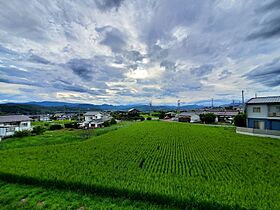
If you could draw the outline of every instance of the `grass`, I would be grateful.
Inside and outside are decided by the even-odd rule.
[[[109,127],[101,128],[91,130],[71,129],[66,129],[50,131],[46,131],[43,135],[31,136],[16,138],[18,137],[11,137],[3,140],[0,144],[0,150],[9,149],[28,147],[35,146],[51,145],[78,142],[84,141],[91,137],[98,136],[128,125],[131,123],[129,122],[123,122]]]
[[[20,195],[16,200],[11,192],[10,198],[4,195],[5,187],[20,188],[17,192],[26,189],[44,189],[49,192],[50,197],[46,196],[42,199],[34,198],[30,205],[35,206],[35,202],[44,201],[52,207],[57,201],[52,202],[52,195],[57,193],[66,192],[82,198],[79,205],[87,208],[96,205],[107,208],[112,204],[116,207],[131,208],[139,206],[143,208],[178,208],[201,209],[280,209],[279,200],[279,176],[280,172],[279,167],[280,142],[273,139],[239,135],[235,133],[233,128],[213,127],[180,123],[173,123],[152,121],[135,123],[97,137],[93,137],[86,141],[55,145],[36,146],[13,149],[1,149],[0,154],[0,180],[6,184],[0,189],[1,199],[6,200],[6,208],[11,203],[18,202]],[[58,199],[63,203],[65,198]],[[75,201],[69,201],[69,205]],[[87,202],[82,199],[91,200]]]

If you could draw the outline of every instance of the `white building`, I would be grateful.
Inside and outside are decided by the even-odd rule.
[[[14,135],[15,132],[17,131],[30,130],[32,129],[31,124],[31,118],[27,117],[29,116],[19,115],[9,115],[5,116],[0,116],[0,139],[7,136]]]
[[[89,128],[93,127],[95,128],[100,127],[105,123],[103,122],[108,121],[112,119],[112,117],[106,113],[95,111],[90,111],[92,112],[87,112],[84,114],[85,120],[82,124],[85,127],[89,127]]]
[[[189,122],[195,123],[196,122],[200,122],[200,118],[199,114],[198,114],[194,112],[183,112],[179,114],[178,117],[178,118],[182,118],[186,117],[189,118]]]
[[[250,128],[259,129],[276,130],[280,130],[280,96],[273,96],[271,97],[259,97],[250,99],[246,104],[246,109],[245,109],[247,117],[247,127]]]

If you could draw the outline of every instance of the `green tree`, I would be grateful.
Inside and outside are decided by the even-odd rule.
[[[213,113],[208,113],[204,114],[200,114],[200,116],[199,114],[201,122],[208,124],[214,123],[216,118],[216,115]]]
[[[246,115],[243,113],[241,113],[237,115],[234,117],[234,125],[240,127],[246,127]]]
[[[31,132],[31,133],[36,135],[40,135],[44,133],[46,129],[42,126],[35,126]]]
[[[113,118],[112,118],[110,122],[111,125],[117,124],[116,120]]]

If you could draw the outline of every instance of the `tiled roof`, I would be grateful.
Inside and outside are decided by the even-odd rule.
[[[87,112],[83,115],[88,116],[92,116],[96,115],[100,113],[101,114],[100,112],[96,111],[89,111],[91,112]]]
[[[28,121],[32,120],[27,116],[23,115],[8,115],[6,116],[0,116],[0,123],[4,123],[15,122]]]
[[[261,97],[253,98],[249,100],[248,100],[246,104],[255,104],[270,103],[280,103],[280,96],[273,96],[269,97]]]

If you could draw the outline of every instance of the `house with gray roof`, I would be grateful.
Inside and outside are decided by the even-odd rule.
[[[247,117],[247,127],[250,128],[258,129],[275,130],[279,130],[280,132],[280,96],[273,96],[269,97],[260,97],[252,98],[246,102],[246,105],[245,109]]]
[[[0,116],[0,139],[2,139],[4,137],[12,135],[17,131],[30,130],[32,129],[31,125],[31,121],[32,119],[27,116],[23,115],[9,115],[5,116]]]
[[[84,114],[85,120],[82,124],[83,127],[94,128],[102,127],[104,123],[104,122],[109,121],[113,118],[109,115],[109,114],[105,112],[93,111],[89,111]]]

